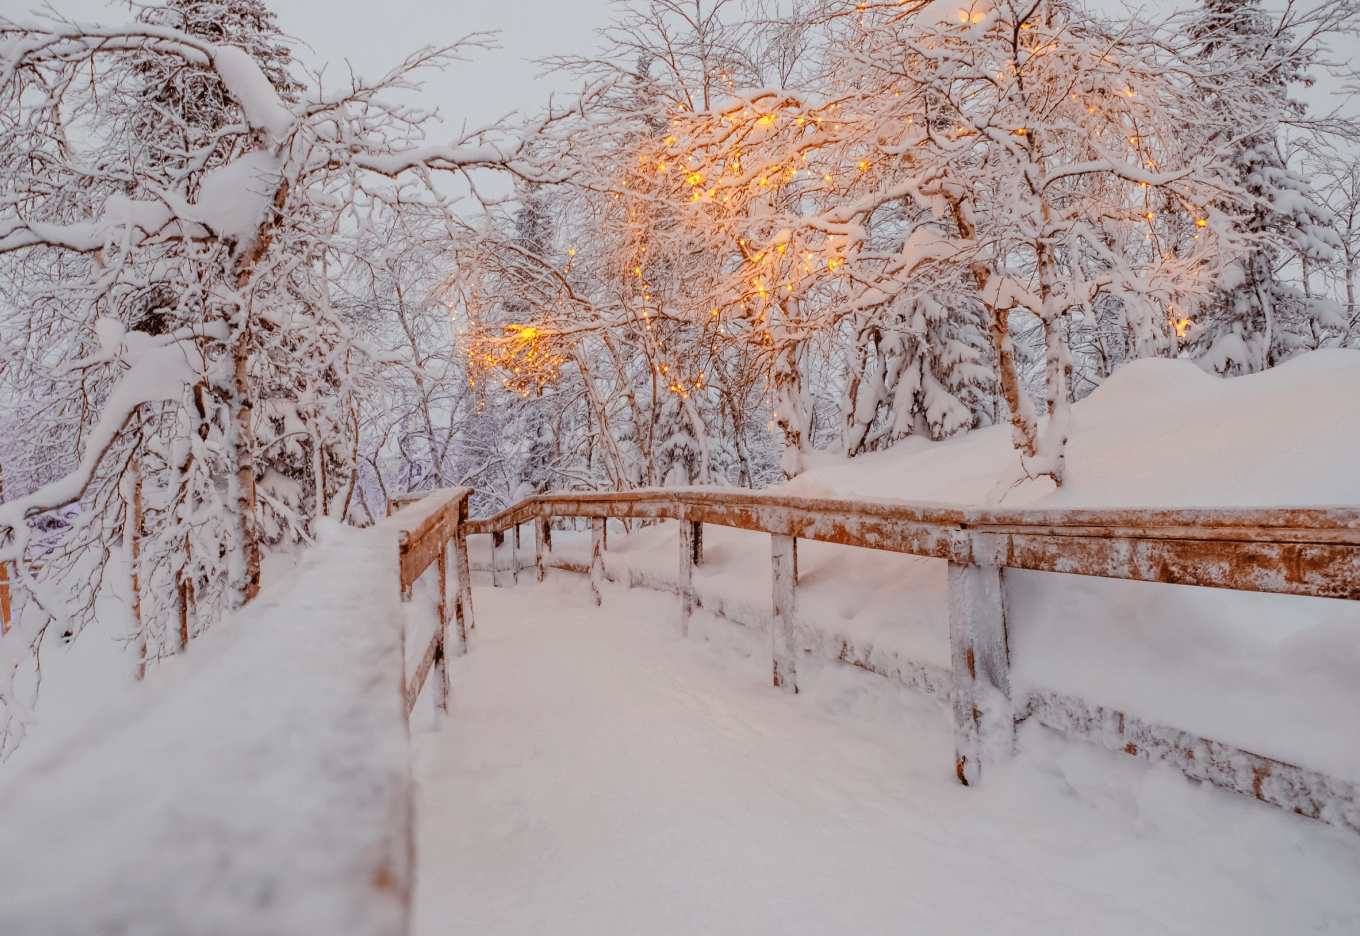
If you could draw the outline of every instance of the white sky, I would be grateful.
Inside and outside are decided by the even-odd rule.
[[[472,50],[469,62],[457,63],[445,72],[426,72],[420,104],[438,109],[445,126],[431,129],[432,142],[451,140],[465,121],[471,129],[490,123],[515,111],[538,112],[554,90],[570,93],[576,88],[569,76],[534,77],[542,70],[531,60],[557,54],[590,54],[600,48],[596,31],[606,25],[616,4],[608,0],[419,0],[265,0],[277,14],[281,28],[296,39],[295,56],[312,69],[327,64],[327,80],[344,81],[348,67],[372,81],[414,51],[426,45],[448,44],[477,31],[495,31],[496,50]],[[131,17],[125,4],[103,0],[49,0],[66,15],[111,25]],[[1154,16],[1188,4],[1194,0],[1089,0],[1095,8],[1113,12],[1130,5]],[[1341,102],[1331,93],[1338,84],[1324,79],[1315,89],[1294,88],[1294,93],[1308,100],[1316,110],[1328,110]]]
[[[554,89],[572,90],[568,78],[534,79],[540,69],[527,60],[557,54],[589,54],[599,47],[594,31],[607,23],[612,5],[610,0],[447,0],[441,4],[429,0],[266,0],[283,30],[297,40],[293,53],[302,62],[313,69],[328,63],[327,76],[342,80],[348,67],[372,81],[414,51],[428,45],[449,44],[475,31],[497,31],[498,50],[473,52],[471,62],[458,64],[444,73],[426,73],[425,104],[437,106],[452,135],[465,119],[472,126],[489,123],[515,110],[538,111]],[[110,26],[129,20],[132,16],[125,4],[100,0],[49,0],[61,14]]]
[[[410,53],[424,46],[451,43],[474,31],[498,31],[494,41],[502,48],[490,51],[473,50],[470,62],[460,63],[443,73],[426,74],[425,99],[437,105],[451,132],[466,120],[470,126],[489,123],[515,110],[538,111],[553,90],[572,90],[568,76],[535,79],[541,69],[529,60],[556,54],[589,54],[599,47],[594,30],[606,25],[612,4],[607,0],[482,0],[448,0],[442,4],[424,0],[269,0],[284,31],[308,43],[313,49],[295,48],[295,55],[310,66],[331,62],[329,73],[341,77],[347,60],[358,73],[372,80]]]
[[[458,64],[444,72],[425,75],[424,103],[437,105],[451,136],[465,120],[471,126],[489,123],[515,110],[538,111],[553,90],[572,92],[573,85],[567,76],[534,77],[541,69],[530,60],[556,54],[591,54],[600,44],[595,31],[607,24],[615,4],[607,0],[403,0],[266,0],[284,31],[300,41],[294,51],[299,60],[314,68],[329,62],[328,75],[340,80],[351,65],[358,74],[373,79],[422,46],[451,43],[476,31],[495,31],[498,50],[472,52],[472,62]],[[127,7],[116,0],[49,0],[66,15],[111,25],[131,18]],[[1154,16],[1189,4],[1194,0],[1087,0],[1095,7],[1112,13],[1129,6]],[[1325,109],[1337,103],[1329,88],[1298,93]]]

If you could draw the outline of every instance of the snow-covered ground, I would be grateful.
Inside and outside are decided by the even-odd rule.
[[[1024,722],[1015,759],[967,790],[954,779],[950,715],[942,697],[904,687],[909,664],[944,672],[949,663],[943,562],[821,543],[801,543],[798,621],[806,648],[795,698],[769,688],[769,537],[709,526],[695,584],[701,604],[687,640],[677,637],[678,599],[660,590],[609,584],[597,609],[584,576],[552,571],[547,583],[475,590],[471,654],[451,661],[451,714],[437,725],[427,691],[411,721],[416,783],[416,933],[1229,933],[1360,932],[1360,837]],[[346,880],[345,849],[357,833],[382,842],[387,814],[363,797],[345,805],[358,780],[399,806],[394,769],[407,745],[395,703],[397,648],[384,624],[396,617],[395,527],[418,521],[420,506],[370,532],[334,529],[292,569],[279,567],[260,599],[135,687],[115,652],[119,621],[101,621],[71,649],[46,648],[44,693],[30,740],[0,771],[0,854],[24,856],[0,870],[0,932],[220,932],[256,931],[316,880]],[[1016,572],[1007,581],[1013,690],[1044,687],[1346,779],[1360,782],[1360,603]],[[1005,502],[1054,506],[1360,504],[1360,353],[1312,354],[1262,375],[1221,382],[1177,361],[1127,366],[1077,409],[1068,486],[1028,483]],[[979,503],[1011,457],[1006,426],[940,444],[914,443],[850,462],[830,459],[789,486],[791,491]],[[673,588],[679,556],[674,523],[625,532],[612,523],[606,563],[614,579]],[[347,903],[288,909],[288,922],[259,932],[339,932]],[[557,532],[558,556],[585,559],[588,534]],[[824,659],[843,643],[889,678]],[[428,594],[405,606],[409,635],[430,622]],[[337,805],[361,818],[352,828],[333,824]],[[473,563],[490,558],[477,540]]]
[[[255,601],[194,643],[189,653],[153,670],[145,683],[95,684],[78,704],[49,692],[40,703],[33,748],[0,771],[0,934],[183,936],[393,934],[403,932],[410,875],[409,751],[401,678],[401,640],[395,529],[390,525],[374,530],[333,529],[285,579],[267,585]],[[48,690],[80,688],[68,675],[92,668],[111,636],[97,628],[85,654],[58,655],[51,667],[63,675]]]
[[[676,637],[677,599],[658,592],[607,584],[601,609],[592,605],[585,577],[552,571],[546,583],[474,590],[478,625],[469,656],[453,661],[450,715],[435,731],[430,699],[419,700],[412,722],[418,822],[415,934],[697,934],[1213,934],[1354,933],[1360,929],[1360,838],[1033,726],[1022,727],[1018,757],[971,790],[954,779],[950,714],[945,703],[842,663],[800,663],[800,694],[792,698],[769,688],[769,652],[757,633],[700,612],[689,640]]]
[[[1360,784],[1360,602],[1013,571],[1007,573],[1008,628],[1015,698],[1032,688],[1051,690]],[[1006,505],[1104,507],[1360,505],[1360,351],[1310,353],[1262,374],[1222,381],[1183,361],[1145,360],[1126,365],[1076,408],[1067,483],[1057,491],[1049,480],[1029,482],[1007,495]],[[910,663],[949,668],[944,561],[803,541],[799,546],[799,621],[805,646],[835,653],[844,645],[885,673]],[[820,466],[784,486],[791,493],[891,498],[979,505],[1015,457],[1006,425],[940,443],[908,441],[889,451],[848,461],[824,455]],[[700,605],[737,621],[764,627],[771,612],[769,538],[761,534],[710,526],[705,531],[706,564],[694,573]],[[624,581],[641,578],[672,585],[678,578],[678,539],[673,523],[645,528],[625,538],[614,521],[605,565]],[[586,537],[567,533],[556,536],[558,552],[587,560]]]
[[[1312,351],[1262,373],[1227,379],[1209,375],[1187,360],[1146,359],[1125,364],[1075,408],[1064,486],[1056,491],[1051,480],[1028,481],[1005,495],[1004,506],[1076,507],[1360,506],[1360,349]],[[910,438],[882,453],[869,453],[849,462],[830,453],[818,453],[815,467],[783,487],[790,492],[809,496],[835,494],[978,505],[992,493],[996,482],[1016,462],[1008,425],[988,428],[938,443]]]

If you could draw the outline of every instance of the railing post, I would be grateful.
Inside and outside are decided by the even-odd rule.
[[[468,497],[464,496],[459,502],[457,514],[457,524],[452,542],[453,548],[455,571],[457,578],[457,590],[454,602],[454,619],[456,631],[456,652],[460,655],[467,654],[467,631],[475,628],[471,599],[470,563],[468,558],[466,525],[468,520]]]
[[[449,690],[449,681],[446,663],[446,656],[448,625],[450,615],[448,587],[448,559],[449,543],[443,543],[440,548],[437,560],[439,591],[438,616],[438,632],[433,663],[435,678],[432,689],[435,706],[440,711],[447,712],[447,701]]]
[[[948,602],[952,668],[952,704],[955,724],[956,772],[960,782],[970,786],[979,783],[983,765],[1007,758],[1014,750],[1014,712],[1010,700],[1003,578],[1004,570],[1001,566],[951,561],[948,567]]]
[[[591,585],[594,596],[594,601],[597,606],[601,604],[601,592],[604,579],[604,561],[603,557],[606,541],[606,517],[596,517],[591,519],[592,547],[592,554],[590,572]]]
[[[681,636],[688,636],[688,627],[696,601],[693,586],[693,568],[702,562],[702,522],[692,521],[685,516],[679,522],[680,563],[679,567],[680,627]]]
[[[797,693],[794,637],[794,622],[796,606],[797,562],[797,541],[794,537],[777,534],[771,534],[773,612],[771,630],[773,670],[773,685],[790,693]]]
[[[537,581],[541,582],[545,579],[547,565],[551,552],[551,516],[544,511],[535,518],[535,552]]]
[[[515,585],[517,578],[515,566],[516,562],[515,551],[515,535],[506,536],[506,531],[492,532],[492,563],[493,587],[510,587]]]

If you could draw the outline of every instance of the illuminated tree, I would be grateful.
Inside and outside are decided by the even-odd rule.
[[[830,264],[845,265],[849,307],[891,309],[892,303],[936,301],[965,289],[971,302],[954,303],[964,323],[971,303],[983,309],[992,357],[1021,458],[1017,478],[1048,476],[1061,484],[1071,398],[1068,329],[1073,316],[1089,316],[1103,300],[1140,353],[1168,353],[1178,340],[1176,325],[1194,300],[1210,291],[1213,268],[1233,246],[1232,230],[1215,204],[1234,184],[1225,173],[1225,147],[1215,139],[1213,113],[1194,84],[1194,73],[1164,56],[1143,23],[1108,29],[1059,0],[993,4],[942,2],[870,7],[845,18],[838,49],[838,122],[854,131],[842,146],[837,181],[852,164],[863,173],[846,194],[809,224],[832,244]],[[1011,312],[1033,317],[1043,331],[1047,428],[1042,432],[1016,359]],[[874,232],[882,212],[896,208],[898,233],[890,250],[877,248]],[[970,342],[957,340],[962,359],[974,364]]]

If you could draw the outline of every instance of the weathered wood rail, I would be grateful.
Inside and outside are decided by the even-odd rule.
[[[467,653],[467,631],[475,626],[472,610],[469,561],[467,551],[468,501],[472,488],[456,488],[392,498],[388,504],[388,515],[410,504],[421,502],[426,512],[422,521],[413,529],[399,533],[400,591],[403,602],[410,602],[415,584],[432,564],[438,568],[438,627],[426,645],[413,672],[404,677],[405,696],[408,714],[413,707],[432,668],[437,675],[433,688],[436,706],[446,712],[449,686],[446,659],[450,649],[456,656]],[[450,551],[453,559],[457,586],[450,600],[448,577]],[[449,641],[449,626],[454,625],[453,646]]]
[[[1027,718],[1112,749],[1172,765],[1191,776],[1301,814],[1360,832],[1360,801],[1355,784],[1049,691],[1034,691],[1024,700],[1011,697],[1004,577],[1008,568],[1242,590],[1360,600],[1360,508],[1283,509],[1081,510],[976,509],[844,498],[802,498],[764,492],[666,489],[611,493],[552,494],[529,498],[491,517],[463,521],[461,535],[492,534],[494,585],[514,584],[520,527],[533,522],[537,578],[551,565],[552,520],[558,517],[584,517],[592,520],[592,556],[589,571],[598,604],[603,579],[607,518],[674,519],[681,522],[679,567],[680,625],[684,632],[696,604],[691,571],[703,561],[702,532],[705,522],[771,534],[772,592],[772,683],[787,692],[797,692],[797,539],[809,539],[947,559],[951,670],[948,689],[954,715],[957,778],[964,784],[977,784],[984,766],[1012,753],[1016,723]]]

